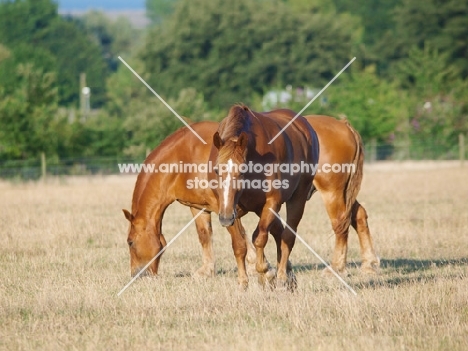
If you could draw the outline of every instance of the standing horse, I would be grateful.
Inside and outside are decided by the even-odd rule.
[[[290,167],[304,162],[315,166],[318,162],[318,141],[315,132],[305,118],[299,116],[290,126],[286,127],[296,114],[292,111],[284,109],[272,111],[264,114],[253,112],[245,105],[236,105],[231,108],[227,117],[221,122],[217,132],[213,136],[213,154],[216,158],[217,175],[221,185],[215,191],[218,197],[219,217],[221,225],[229,227],[238,216],[238,209],[243,213],[255,212],[260,218],[252,239],[256,249],[256,270],[264,281],[269,268],[264,254],[264,250],[268,237],[268,233],[278,221],[274,212],[278,213],[282,204],[286,202],[287,216],[286,221],[288,225],[281,233],[281,255],[278,266],[277,283],[280,287],[286,286],[293,288],[294,280],[288,260],[295,241],[295,232],[302,217],[305,204],[312,192],[313,172],[284,172],[282,166]],[[244,166],[251,163],[255,165],[276,165],[273,170],[263,174],[243,171]],[[246,255],[246,251],[235,252],[238,262]],[[238,265],[240,280],[245,272],[245,267]],[[273,142],[269,143],[279,132],[280,134]]]

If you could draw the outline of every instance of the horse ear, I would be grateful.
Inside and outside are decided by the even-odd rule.
[[[128,221],[132,222],[133,218],[134,219],[133,215],[127,210],[125,209],[121,210],[123,211],[125,217]]]
[[[239,137],[237,141],[237,145],[242,149],[245,149],[247,145],[248,141],[248,136],[246,132],[242,132]]]
[[[217,149],[221,149],[220,148],[223,144],[222,140],[218,132],[216,132],[213,137],[213,141],[214,145]]]

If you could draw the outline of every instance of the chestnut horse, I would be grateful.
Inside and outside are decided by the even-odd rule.
[[[280,210],[282,204],[286,203],[286,221],[288,225],[281,233],[280,254],[276,279],[279,287],[294,288],[295,280],[288,260],[295,242],[295,232],[302,217],[305,205],[311,194],[314,175],[312,170],[291,172],[290,167],[304,163],[315,166],[318,162],[318,141],[316,133],[304,117],[299,116],[293,121],[296,114],[290,110],[283,109],[262,113],[254,112],[244,105],[235,105],[221,122],[217,132],[213,136],[212,158],[216,158],[217,178],[222,185],[214,189],[218,199],[219,219],[222,226],[230,227],[238,216],[238,208],[241,215],[247,212],[254,212],[260,217],[258,225],[253,235],[252,241],[256,249],[256,268],[261,280],[265,281],[269,266],[264,255],[264,250],[270,229],[278,223],[276,215]],[[246,282],[245,265],[239,264],[238,258],[238,269],[239,279]],[[263,167],[270,164],[268,172],[255,171],[256,166]],[[236,258],[246,257],[246,251],[235,252]],[[248,164],[254,166],[247,169]]]
[[[375,273],[379,266],[379,260],[375,253],[367,221],[367,214],[365,209],[357,200],[363,175],[364,151],[361,137],[351,126],[347,120],[340,121],[328,116],[317,116],[311,115],[306,117],[307,121],[311,124],[318,136],[320,147],[320,152],[318,169],[323,169],[324,165],[341,165],[350,164],[354,165],[354,172],[331,172],[327,173],[321,172],[316,173],[313,184],[315,189],[320,192],[335,234],[335,247],[332,259],[331,266],[335,271],[345,274],[348,237],[348,232],[351,224],[356,231],[359,239],[362,261],[361,268],[364,273]]]
[[[175,201],[190,207],[191,211],[194,216],[204,207],[205,211],[195,221],[196,227],[203,252],[203,265],[194,274],[201,276],[214,276],[214,258],[212,242],[211,212],[218,212],[218,202],[214,192],[210,188],[196,187],[189,188],[188,184],[196,179],[201,182],[207,180],[210,170],[202,170],[198,168],[192,168],[185,172],[142,172],[138,175],[133,194],[131,211],[123,210],[125,217],[130,223],[127,239],[130,253],[130,265],[131,275],[135,276],[141,269],[159,253],[166,244],[165,238],[161,231],[164,213],[168,206]],[[198,164],[207,164],[212,145],[211,140],[218,127],[218,123],[212,122],[201,122],[190,125],[194,131],[209,143],[204,144],[186,127],[180,129],[166,138],[163,142],[148,155],[145,161],[145,165]],[[232,237],[233,248],[234,252],[240,252],[246,250],[246,242],[245,231],[239,219],[236,219],[233,224],[227,228]],[[161,255],[147,269],[144,274],[153,275],[157,274]],[[241,257],[236,256],[238,265],[245,265],[245,256]],[[238,281],[245,288],[247,282],[243,278]],[[256,257],[250,258],[246,260],[253,262]]]
[[[366,210],[357,200],[363,176],[364,154],[362,140],[358,132],[351,126],[347,120],[337,120],[333,117],[317,115],[304,116],[317,134],[320,147],[319,164],[317,169],[324,170],[324,165],[353,165],[355,171],[327,172],[319,172],[315,174],[311,196],[318,190],[320,193],[332,225],[335,236],[335,246],[330,266],[337,272],[347,276],[346,264],[349,226],[353,226],[358,235],[362,260],[361,269],[364,273],[375,274],[379,268],[380,262],[375,253],[372,240],[367,221],[368,216]],[[278,256],[280,258],[280,239],[282,227],[281,221],[273,227],[271,232],[277,244]],[[252,244],[247,242],[249,262],[253,260],[255,253]]]

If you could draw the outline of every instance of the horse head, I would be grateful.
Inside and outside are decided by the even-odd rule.
[[[130,257],[131,275],[134,276],[140,272],[159,252],[165,243],[158,242],[155,232],[155,227],[153,221],[148,221],[143,218],[134,215],[124,209],[123,212],[125,217],[129,222],[129,227],[127,239],[127,243],[129,247]],[[159,260],[154,260],[142,274],[143,275],[157,275],[158,267]]]
[[[218,186],[216,190],[218,196],[219,214],[219,219],[222,226],[232,226],[237,215],[236,209],[237,204],[242,193],[242,186],[239,186],[239,181],[242,181],[246,169],[246,159],[248,147],[248,135],[244,130],[237,136],[231,137],[224,141],[217,131],[213,137],[213,144],[218,150],[218,155],[214,169],[218,177]]]

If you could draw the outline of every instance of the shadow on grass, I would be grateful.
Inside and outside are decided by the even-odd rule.
[[[408,284],[412,284],[424,282],[433,281],[441,277],[433,273],[429,274],[420,275],[416,276],[412,275],[408,276],[386,277],[388,278],[382,277],[373,278],[367,281],[357,283],[355,286],[361,289],[372,288],[380,288],[384,287],[388,288],[395,287]],[[446,278],[455,279],[460,277],[457,275],[449,275],[444,277]]]
[[[398,258],[396,259],[381,259],[380,265],[380,269],[393,269],[404,274],[421,271],[449,266],[468,266],[468,258],[446,259],[427,260],[415,259]],[[320,271],[326,268],[324,264],[301,264],[299,265],[293,265],[293,269],[295,272],[310,271]],[[361,263],[359,261],[354,263],[348,263],[347,268],[359,268]]]
[[[225,269],[217,269],[215,275],[216,276],[236,276],[237,274],[237,268],[234,268],[229,270]],[[181,278],[192,277],[194,272],[191,272],[185,271],[183,272],[179,272],[174,274],[175,277],[177,278]]]
[[[443,277],[445,279],[462,279],[461,275],[456,273],[449,273],[445,272],[442,276],[437,270],[447,266],[458,267],[468,266],[468,258],[446,259],[427,260],[399,258],[397,259],[382,259],[380,266],[381,272],[375,276],[369,275],[367,279],[357,278],[362,281],[353,282],[353,286],[359,289],[389,287],[394,287],[407,284],[412,284],[433,281]],[[298,272],[305,271],[322,271],[326,266],[322,264],[307,264],[305,265],[297,265],[293,266],[294,271]],[[347,265],[348,268],[359,268],[360,263],[353,263]]]
[[[468,258],[448,259],[425,260],[411,259],[399,258],[397,259],[382,259],[380,265],[381,269],[386,269],[393,268],[400,272],[405,273],[410,273],[425,270],[445,267],[448,266],[468,266]]]
[[[415,259],[398,258],[396,259],[382,259],[380,265],[381,272],[374,276],[370,276],[364,281],[356,282],[355,286],[361,289],[384,287],[393,287],[405,284],[415,283],[434,280],[440,278],[440,275],[433,272],[439,268],[450,266],[459,267],[468,266],[468,258],[446,259],[427,260]],[[301,264],[292,266],[295,273],[313,271],[322,272],[325,268],[325,264]],[[237,267],[232,269],[217,269],[215,276],[236,277],[237,273]],[[354,262],[347,265],[347,269],[359,269],[361,262]],[[180,278],[193,276],[191,272],[180,272],[174,276]],[[457,274],[444,274],[444,278],[451,278],[456,279],[461,277]],[[418,275],[412,274],[415,273],[425,273]],[[432,270],[432,272],[427,271]]]

